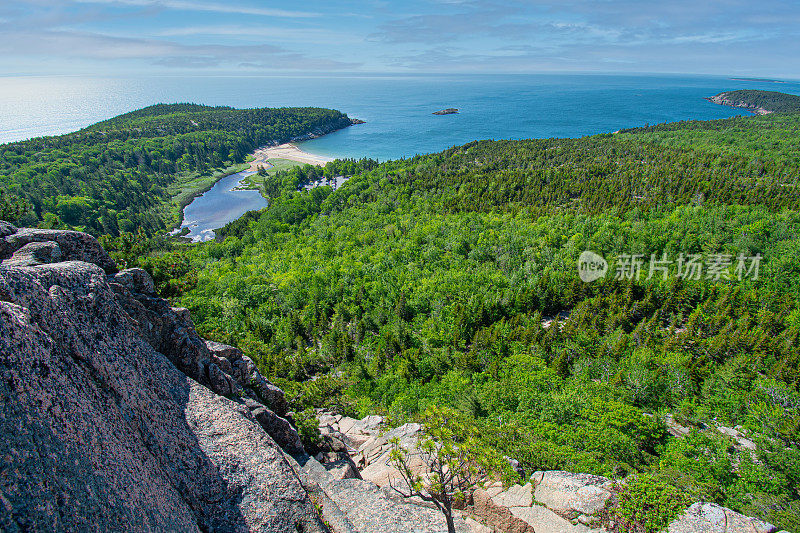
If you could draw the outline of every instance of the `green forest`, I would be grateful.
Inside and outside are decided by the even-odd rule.
[[[664,125],[578,139],[475,142],[436,154],[380,164],[352,161],[331,163],[324,173],[353,175],[341,189],[296,190],[313,169],[279,173],[263,185],[272,198],[270,207],[228,226],[224,242],[157,252],[144,261],[166,294],[190,309],[202,334],[239,346],[292,396],[296,412],[326,406],[357,417],[381,412],[398,423],[419,416],[430,404],[458,409],[491,446],[520,462],[527,474],[544,468],[622,477],[642,471],[667,481],[693,500],[711,500],[793,530],[800,528],[799,358],[800,322],[800,192],[798,188],[800,115],[778,115]],[[649,258],[665,255],[731,256],[727,275],[688,279],[677,276],[676,265],[648,279]],[[576,261],[584,249],[609,257],[613,274],[623,254],[644,256],[640,279],[609,276],[590,285],[578,279]],[[742,425],[758,451],[740,450],[714,427]],[[735,275],[737,256],[762,257],[758,278]],[[667,415],[692,431],[684,438],[671,437],[664,422]]]
[[[99,235],[112,235],[139,230],[152,234],[176,224],[182,207],[197,193],[210,186],[222,175],[238,170],[249,154],[261,145],[283,142],[312,132],[324,133],[350,125],[350,120],[341,112],[319,108],[239,109],[188,104],[159,104],[113,118],[67,135],[36,138],[0,146],[0,216],[23,224],[76,229]]]
[[[255,145],[347,117],[325,110],[275,110],[293,126],[255,127],[257,113],[190,107],[174,113],[137,112],[91,127],[68,138],[42,138],[1,147],[7,210],[13,214],[18,198],[33,206],[23,215],[47,224],[54,220],[110,235],[103,240],[121,266],[142,266],[152,273],[161,294],[190,309],[201,335],[240,347],[289,397],[307,445],[314,447],[314,408],[328,408],[356,418],[379,412],[395,424],[417,419],[432,405],[456,410],[485,446],[518,460],[526,476],[539,469],[584,472],[620,478],[639,473],[656,499],[668,487],[680,502],[713,501],[794,532],[800,530],[800,437],[800,115],[790,113],[664,124],[581,138],[472,142],[440,153],[387,162],[338,160],[322,168],[307,166],[260,175],[258,185],[271,202],[264,210],[250,213],[223,229],[224,241],[195,245],[130,234],[126,219],[154,230],[162,225],[168,186],[185,170],[199,171],[241,161]],[[580,280],[577,259],[587,249],[608,259],[607,276],[588,284]],[[302,184],[321,175],[350,177],[343,187],[302,190]],[[60,207],[60,197],[83,198],[92,205],[77,219]],[[716,429],[737,426],[756,446],[752,451]],[[46,161],[61,162],[49,171],[42,191],[30,184]],[[191,146],[196,134],[206,151],[167,151],[166,146]],[[672,436],[667,421],[688,429],[685,436]],[[79,145],[90,151],[84,159],[72,155]],[[194,120],[201,131],[185,131]]]

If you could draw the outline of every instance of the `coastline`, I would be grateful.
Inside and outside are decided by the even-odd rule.
[[[740,102],[736,102],[728,98],[727,93],[721,93],[711,97],[705,97],[704,99],[716,104],[745,110],[749,111],[755,115],[766,115],[774,112],[761,107],[749,105]]]
[[[333,158],[311,154],[300,149],[295,143],[301,141],[314,139],[354,125],[365,124],[366,122],[360,119],[350,118],[345,115],[340,122],[332,127],[320,128],[304,135],[294,137],[290,141],[278,145],[272,144],[260,147],[251,155],[255,159],[250,164],[249,169],[254,172],[258,172],[258,166],[268,164],[267,159],[284,159],[310,165],[322,166],[334,160]]]
[[[334,159],[330,158],[311,154],[300,149],[296,144],[291,142],[278,145],[260,147],[251,155],[255,158],[250,164],[249,171],[258,172],[258,166],[264,166],[269,165],[268,159],[285,159],[305,164],[309,164],[319,166],[323,166]]]

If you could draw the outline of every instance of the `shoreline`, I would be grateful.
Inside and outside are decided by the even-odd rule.
[[[219,176],[209,184],[192,192],[189,197],[178,202],[178,221],[173,229],[180,229],[184,220],[184,209],[198,197],[211,189],[222,179],[236,173],[249,171],[254,173],[258,171],[258,165],[270,169],[273,165],[267,161],[271,158],[292,160],[299,163],[323,166],[335,159],[311,154],[300,149],[294,142],[302,140],[312,139],[352,125],[366,123],[359,119],[349,119],[347,124],[330,130],[311,132],[303,136],[297,137],[288,142],[277,145],[267,145],[258,148],[247,157],[254,157],[251,161],[229,167]],[[243,184],[240,183],[234,190],[252,190],[247,187],[238,188]]]
[[[773,111],[765,109],[762,107],[755,106],[733,101],[728,98],[726,93],[721,93],[711,97],[706,97],[703,99],[719,105],[731,107],[739,109],[745,109],[755,115],[761,116],[773,113]]]
[[[184,221],[184,209],[198,197],[207,192],[217,184],[221,180],[231,175],[249,170],[243,164],[238,164],[232,165],[221,171],[220,176],[212,176],[215,178],[212,182],[192,191],[187,197],[181,198],[176,198],[178,207],[177,214],[178,220],[171,231],[176,229],[180,230]]]
[[[311,154],[302,150],[294,142],[284,143],[284,144],[260,147],[255,152],[251,154],[254,158],[250,163],[249,171],[258,172],[258,166],[264,166],[269,165],[268,159],[285,159],[301,163],[322,166],[334,160],[328,157]]]

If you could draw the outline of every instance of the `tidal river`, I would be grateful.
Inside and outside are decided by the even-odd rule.
[[[189,233],[185,236],[195,242],[200,242],[214,239],[215,235],[214,230],[222,227],[226,224],[237,219],[247,211],[261,209],[267,206],[267,200],[256,190],[233,190],[244,177],[254,174],[248,170],[222,178],[211,189],[194,199],[183,211],[183,222],[180,229],[189,228]]]

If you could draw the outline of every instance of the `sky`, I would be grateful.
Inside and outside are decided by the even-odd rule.
[[[686,73],[800,79],[800,0],[606,0],[518,1],[448,0],[362,1],[308,0],[304,2],[237,0],[0,0],[0,75],[295,75],[307,73],[512,73],[567,72]]]

